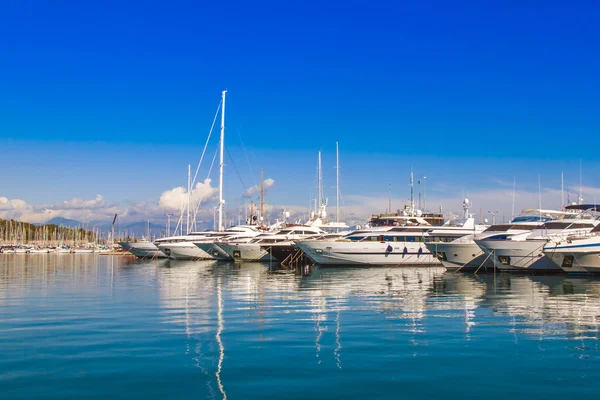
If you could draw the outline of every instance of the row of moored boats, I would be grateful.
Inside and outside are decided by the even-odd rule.
[[[507,223],[488,225],[476,224],[473,216],[469,214],[469,200],[463,202],[464,218],[443,222],[442,214],[426,214],[409,206],[397,213],[373,215],[365,228],[332,233],[324,226],[312,223],[304,225],[280,225],[267,231],[255,225],[238,225],[222,231],[192,232],[187,235],[176,236],[147,241],[119,243],[124,249],[141,258],[169,258],[179,260],[222,260],[252,262],[289,262],[295,260],[308,260],[315,264],[327,266],[433,266],[441,264],[449,270],[474,271],[494,268],[500,271],[533,271],[556,272],[562,271],[592,273],[600,272],[600,222],[597,217],[597,206],[580,204],[567,206],[562,210],[527,209]]]

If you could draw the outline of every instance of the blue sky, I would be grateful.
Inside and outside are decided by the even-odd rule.
[[[234,162],[228,161],[225,194],[230,205],[240,202],[243,189],[257,182],[260,168],[277,183],[268,191],[271,204],[307,206],[314,183],[317,151],[323,149],[326,185],[334,185],[335,141],[340,141],[343,194],[359,208],[360,196],[369,197],[369,212],[380,197],[386,207],[388,182],[392,182],[394,198],[407,198],[410,166],[418,177],[426,174],[431,200],[461,199],[462,193],[495,192],[516,178],[519,190],[538,193],[538,174],[544,188],[560,189],[560,171],[564,171],[568,186],[579,185],[579,163],[582,159],[585,187],[600,187],[596,140],[600,123],[600,31],[597,25],[600,7],[596,2],[411,2],[148,2],[23,1],[3,3],[1,17],[0,139],[4,150],[0,162],[3,173],[0,196],[34,205],[51,205],[75,198],[94,199],[99,193],[111,206],[157,201],[164,191],[185,184],[187,164],[196,165],[223,89],[227,88],[227,146]]]

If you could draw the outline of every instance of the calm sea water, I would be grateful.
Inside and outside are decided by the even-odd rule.
[[[510,398],[598,398],[600,394],[600,281],[591,278],[558,276],[467,275],[435,269],[396,268],[338,269],[333,268],[284,270],[261,264],[235,264],[211,262],[136,261],[120,257],[85,255],[0,255],[0,399],[244,399]]]

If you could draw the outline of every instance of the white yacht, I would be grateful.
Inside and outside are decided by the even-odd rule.
[[[207,232],[192,232],[187,235],[175,236],[164,238],[156,239],[154,243],[158,249],[168,257],[172,259],[183,260],[204,260],[213,259],[213,257],[206,252],[195,245],[194,242],[197,242],[205,240],[210,237],[212,241],[225,232],[213,232],[209,231]]]
[[[569,236],[566,238],[550,240],[543,249],[544,255],[564,271],[567,272],[590,273],[600,273],[600,224],[586,235]]]
[[[600,273],[600,225],[598,225],[588,233],[583,235],[579,234],[574,234],[570,235],[565,238],[557,238],[549,240],[544,247],[543,251],[545,256],[558,266],[565,272],[590,273]],[[597,205],[594,211],[600,211]]]
[[[217,260],[230,260],[234,258],[220,247],[220,243],[228,243],[234,241],[248,241],[264,233],[254,225],[241,225],[226,230],[225,232],[220,232],[216,235],[210,236],[198,241],[193,242],[195,246],[196,246],[208,254],[213,258]]]
[[[457,238],[473,233],[481,232],[485,227],[476,225],[474,219],[468,213],[469,202],[466,198],[463,205],[465,219],[450,221],[438,226],[431,225],[430,221],[441,221],[441,215],[431,215],[428,221],[419,210],[393,216],[387,216],[383,219],[392,226],[380,226],[356,231],[337,239],[306,241],[297,241],[295,245],[309,258],[317,264],[324,265],[439,265],[441,261],[425,247],[426,242],[440,243],[449,242]],[[382,221],[382,217],[371,218],[371,222]]]
[[[508,223],[504,224],[495,224],[489,227],[482,232],[477,234],[473,233],[453,240],[449,242],[433,241],[429,241],[426,246],[431,253],[435,254],[447,270],[475,271],[480,268],[493,268],[493,260],[476,244],[475,239],[481,239],[490,238],[503,239],[518,234],[529,233],[546,222],[551,221],[557,218],[556,213],[563,214],[557,211],[550,211],[546,210],[542,213],[536,209],[524,209],[521,214]]]
[[[119,244],[123,250],[129,251],[130,253],[139,258],[168,258],[153,242],[147,240],[143,240],[138,242],[119,242]]]
[[[271,254],[275,244],[285,244],[291,246],[291,242],[298,239],[327,234],[324,231],[316,227],[301,225],[296,226],[289,226],[277,232],[261,234],[250,240],[243,239],[241,240],[233,240],[226,243],[217,242],[215,244],[219,247],[230,257],[236,261],[276,261],[275,256]]]
[[[573,211],[580,210],[579,206],[566,206],[566,211],[560,215],[559,219],[547,222],[531,231],[506,237],[502,235],[492,236],[474,240],[477,244],[493,261],[498,269],[502,271],[561,271],[561,268],[543,253],[544,247],[550,239],[559,240],[563,239],[570,235],[582,235],[588,233],[599,223],[592,214],[585,212],[574,214]]]

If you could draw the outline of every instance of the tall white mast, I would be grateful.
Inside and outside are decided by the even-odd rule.
[[[226,89],[222,93],[222,100],[221,121],[220,144],[220,157],[219,180],[219,195],[218,218],[218,231],[223,231],[223,207],[224,203],[223,194],[223,180],[224,158],[224,146],[225,124],[225,111]]]
[[[260,194],[260,211],[259,222],[262,226],[262,222],[264,219],[264,170],[265,169],[261,168],[261,173]]]
[[[318,154],[318,192],[317,209],[317,213],[320,212],[322,205],[323,194],[322,181],[322,172],[321,155],[321,151],[319,151]]]
[[[339,202],[340,198],[339,179],[339,153],[338,142],[336,142],[336,222],[339,222],[340,218],[340,207]]]
[[[192,165],[188,164],[188,179],[187,200],[187,208],[186,229],[186,233],[190,233],[190,208],[191,188],[191,166]]]
[[[411,206],[410,204],[411,209],[410,210],[411,212],[411,216],[414,216],[414,184],[413,171],[411,167],[410,182],[410,198]]]

